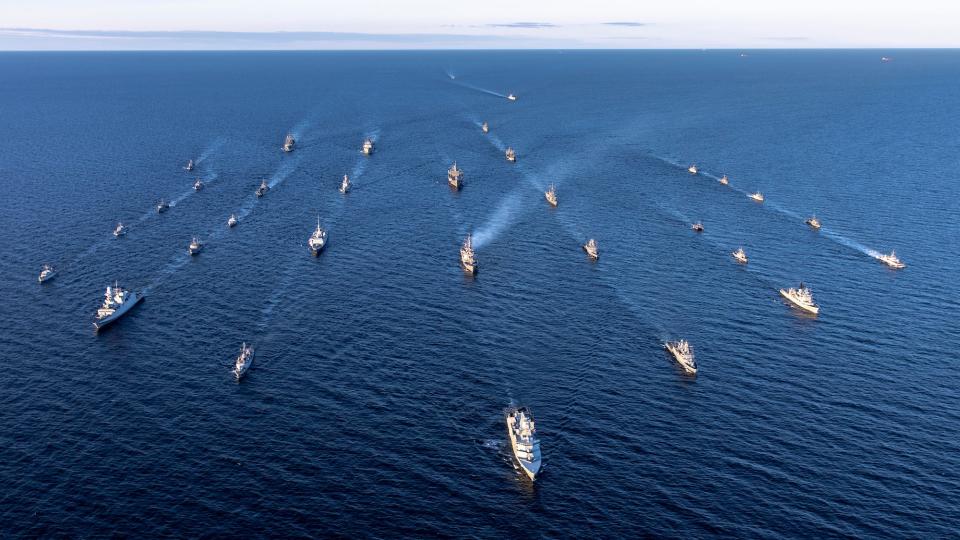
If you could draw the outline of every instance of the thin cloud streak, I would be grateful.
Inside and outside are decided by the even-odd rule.
[[[529,29],[552,28],[556,28],[560,25],[544,22],[513,22],[511,23],[491,23],[486,25],[486,27],[495,28],[514,28]]]

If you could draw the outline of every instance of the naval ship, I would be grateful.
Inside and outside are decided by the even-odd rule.
[[[201,179],[198,178],[195,182],[193,186],[194,187],[195,191],[199,191],[203,189],[204,185],[204,184]]]
[[[263,197],[270,189],[268,184],[266,180],[262,180],[260,185],[255,192],[257,197]]]
[[[238,223],[238,219],[236,215],[234,214],[230,214],[232,215],[228,218],[227,223],[228,227],[233,227],[237,225]]]
[[[749,195],[749,199],[750,198],[755,201],[759,202],[763,202],[764,201],[764,197],[762,193],[758,191]]]
[[[162,213],[167,211],[170,207],[169,203],[164,200],[165,199],[160,199],[156,207],[158,213]]]
[[[293,151],[295,144],[295,140],[292,134],[287,134],[284,142],[282,148],[283,152],[289,153]]]
[[[592,260],[598,260],[598,247],[595,239],[590,239],[587,243],[582,246],[584,250]]]
[[[729,182],[728,179],[727,175],[723,175],[719,180],[719,184],[720,183],[723,185],[728,185]]]
[[[52,266],[48,264],[44,264],[38,277],[38,282],[43,283],[48,281],[52,279],[56,276],[56,271]]]
[[[799,308],[805,311],[815,315],[819,313],[819,307],[814,301],[812,295],[812,291],[801,282],[798,288],[780,289],[779,291],[782,296]]]
[[[204,243],[196,236],[194,236],[191,241],[188,247],[188,251],[189,255],[196,255],[200,253],[204,247]]]
[[[533,481],[541,468],[541,455],[540,442],[536,434],[535,422],[531,411],[527,407],[511,408],[505,410],[505,421],[513,455],[519,464],[523,472]]]
[[[487,122],[483,122],[481,128],[483,133],[489,133],[489,127]]]
[[[366,138],[363,143],[362,150],[363,154],[369,156],[374,152],[374,144],[371,138]]]
[[[696,232],[703,232],[704,228],[701,222],[700,223],[699,221],[691,225],[692,230]]]
[[[254,358],[254,349],[252,345],[248,345],[244,342],[241,346],[240,353],[235,361],[233,372],[237,380],[239,381],[249,369],[253,362]]]
[[[551,184],[550,185],[545,193],[545,197],[551,206],[556,207],[558,206],[558,202],[555,185]]]
[[[687,169],[689,173],[695,175],[698,173],[698,169],[696,165],[694,164],[693,164]]]
[[[327,239],[327,233],[320,225],[319,215],[317,221],[317,227],[316,229],[308,240],[308,246],[314,257],[319,256],[325,246]]]
[[[474,250],[472,246],[472,236],[468,234],[460,250],[460,261],[464,270],[471,275],[476,274],[477,270],[477,263]]]
[[[193,170],[194,168],[194,162],[191,158],[184,167],[184,170],[189,172]]]
[[[674,342],[666,342],[664,346],[687,373],[693,374],[697,374],[697,366],[692,347],[687,341],[682,339]]]
[[[339,188],[340,193],[345,194],[350,190],[351,184],[349,180],[348,175],[344,175],[342,182]]]
[[[891,251],[890,254],[881,254],[876,258],[888,266],[895,269],[900,269],[905,268],[905,264],[896,256],[895,251]]]
[[[461,189],[462,183],[462,170],[458,168],[455,161],[448,171],[448,182],[450,186],[457,190]]]
[[[512,148],[508,147],[505,153],[506,158],[508,162],[516,162],[516,154],[514,150]]]
[[[127,232],[127,228],[122,222],[118,222],[112,234],[116,237],[124,236]]]
[[[143,295],[135,291],[128,291],[116,284],[112,287],[108,286],[106,290],[104,302],[97,312],[93,323],[95,331],[101,329],[119,319],[143,299]]]
[[[732,252],[734,259],[741,263],[746,264],[748,261],[748,259],[743,248],[739,247],[736,251]]]
[[[820,220],[814,215],[804,221],[808,225],[812,228],[818,230],[820,229],[822,225]]]
[[[510,93],[507,97],[508,100],[512,101],[516,101],[517,99],[517,98],[514,94]]]

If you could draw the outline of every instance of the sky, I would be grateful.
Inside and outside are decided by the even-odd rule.
[[[373,0],[0,0],[0,50],[167,50],[524,49],[827,48],[859,48],[960,47],[960,0],[720,0],[588,0],[413,0],[397,1]]]

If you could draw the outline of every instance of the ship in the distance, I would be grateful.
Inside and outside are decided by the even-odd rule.
[[[598,260],[599,255],[597,242],[593,239],[589,239],[583,246],[583,249],[588,255],[592,260]]]
[[[812,291],[801,282],[798,288],[780,289],[779,291],[782,296],[801,309],[815,315],[819,313],[819,306],[813,301]]]
[[[121,287],[115,283],[114,287],[107,286],[103,304],[98,310],[93,323],[95,330],[101,329],[119,319],[143,299],[143,295],[135,291],[129,291]]]
[[[227,225],[232,228],[238,224],[238,219],[236,215],[237,214],[231,214],[227,221]]]
[[[194,162],[191,158],[184,167],[184,170],[190,172],[188,171],[193,171],[194,167]]]
[[[558,201],[557,197],[556,188],[554,184],[550,184],[550,185],[545,193],[545,197],[551,206],[556,207],[558,206]]]
[[[701,222],[700,223],[699,221],[691,225],[692,230],[696,232],[703,232],[704,228]]]
[[[162,213],[167,211],[170,207],[169,203],[164,200],[165,199],[160,199],[157,204],[156,208],[158,213]]]
[[[44,264],[38,277],[38,282],[43,283],[48,281],[52,279],[56,276],[56,271],[52,266],[48,264]]]
[[[292,134],[287,134],[283,144],[282,149],[284,152],[289,153],[293,151],[295,146],[296,142]]]
[[[805,223],[812,228],[818,230],[820,229],[822,225],[820,220],[814,215],[807,219]]]
[[[888,266],[895,269],[900,269],[905,268],[906,265],[896,256],[895,251],[892,251],[888,254],[881,254],[876,258]]]
[[[727,175],[723,175],[719,180],[719,184],[720,183],[723,185],[728,185],[729,181]]]
[[[462,266],[466,272],[472,275],[477,272],[477,263],[474,250],[472,244],[472,236],[468,234],[460,250],[460,261]]]
[[[341,194],[346,194],[350,190],[351,184],[348,175],[344,174],[339,190]]]
[[[515,101],[517,100],[517,96],[516,96],[512,93],[510,93],[507,97],[507,99],[511,101]]]
[[[482,124],[481,128],[483,133],[489,133],[489,126],[487,122],[485,120]]]
[[[255,193],[257,197],[263,197],[270,189],[268,184],[266,180],[262,180],[261,184],[257,189]]]
[[[240,353],[235,360],[233,372],[237,380],[239,381],[249,369],[253,362],[254,358],[254,349],[252,345],[248,345],[244,342],[241,346]]]
[[[195,182],[193,186],[194,187],[195,191],[199,191],[203,189],[204,185],[204,184],[201,179],[198,178]]]
[[[462,170],[458,168],[455,161],[452,166],[448,170],[448,184],[456,190],[460,189],[462,185],[462,178],[463,174]]]
[[[763,202],[764,201],[764,197],[762,193],[758,191],[749,195],[749,199],[750,198],[755,201],[759,202]]]
[[[505,152],[506,160],[509,162],[516,162],[516,154],[514,150],[512,148],[508,147]]]
[[[327,238],[327,233],[320,225],[320,220],[318,215],[317,222],[317,227],[308,240],[308,246],[314,257],[319,256],[326,244]]]
[[[122,222],[118,222],[112,234],[116,237],[124,236],[127,232],[127,228]]]
[[[671,354],[678,363],[687,373],[696,374],[698,369],[697,364],[695,360],[692,346],[685,340],[682,339],[678,341],[668,341],[663,345]]]
[[[690,174],[694,175],[698,174],[698,169],[696,165],[697,164],[692,164],[692,165],[687,168],[689,169],[687,169]]]
[[[542,459],[539,439],[536,433],[535,422],[531,411],[527,407],[511,408],[505,410],[505,421],[513,455],[519,464],[521,469],[530,480],[535,480],[540,469]]]
[[[747,255],[742,247],[740,247],[735,251],[731,253],[734,259],[740,263],[746,264],[748,261]]]
[[[197,255],[202,251],[204,247],[204,243],[196,236],[194,236],[191,241],[188,247],[188,251],[189,255]]]
[[[372,139],[366,138],[363,143],[362,150],[363,154],[369,156],[374,152],[374,144]]]

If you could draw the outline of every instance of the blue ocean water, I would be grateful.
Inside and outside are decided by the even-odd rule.
[[[195,53],[0,53],[0,286],[5,324],[0,340],[0,529],[5,535],[268,536],[391,536],[950,537],[960,534],[960,406],[957,389],[960,295],[952,284],[960,255],[960,51],[901,51],[885,64],[876,51],[636,52]],[[537,416],[545,469],[533,484],[512,465],[501,414],[510,404],[528,404]],[[108,283],[146,290],[148,298],[119,324],[95,336],[90,322]],[[811,286],[822,313],[811,319],[783,304],[776,290],[802,281]],[[684,376],[662,349],[665,339],[690,339],[701,367],[697,377]],[[238,385],[228,370],[242,340],[257,345],[255,366]],[[481,272],[468,278],[457,265],[457,247],[473,232]],[[330,236],[328,251],[313,259],[305,245],[318,215]],[[444,173],[454,159],[466,171],[463,191],[449,190]],[[888,270],[873,255],[895,249],[908,267]],[[600,244],[600,261],[589,263],[579,246],[591,236]],[[35,278],[44,262],[59,268],[58,278],[41,286]],[[185,250],[193,234],[207,240],[207,250],[192,259]],[[297,151],[285,156],[279,148],[287,131],[298,137]],[[376,153],[367,159],[358,152],[364,136],[376,139]],[[550,209],[542,192],[554,182],[560,207]],[[751,261],[740,267],[729,256],[742,245]],[[355,182],[348,196],[336,192],[343,173]],[[825,224],[818,233],[802,223],[814,212]],[[261,200],[252,193],[263,178],[274,188]],[[123,239],[110,235],[117,219],[131,227]],[[174,204],[163,216],[153,210],[161,196]],[[513,166],[502,157],[508,145],[520,156]],[[745,196],[758,189],[767,199],[760,205]],[[224,224],[232,212],[242,220],[234,230]],[[199,176],[208,186],[196,194],[190,186]]]

